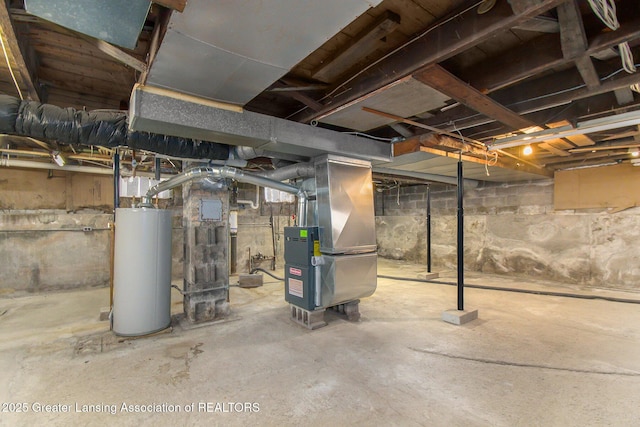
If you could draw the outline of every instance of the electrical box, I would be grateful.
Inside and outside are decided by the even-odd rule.
[[[223,204],[221,200],[211,199],[202,199],[201,201],[199,215],[200,221],[222,221],[223,217]]]
[[[320,256],[318,227],[285,227],[284,231],[285,243],[284,251],[285,263],[285,300],[290,303],[307,310],[312,311],[316,309],[315,299],[316,289],[315,273],[315,268],[312,264],[312,259],[313,255]]]

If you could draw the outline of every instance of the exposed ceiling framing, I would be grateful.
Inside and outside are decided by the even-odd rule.
[[[640,82],[640,73],[623,72],[617,46],[626,41],[640,64],[640,4],[635,0],[616,0],[620,28],[612,32],[596,17],[587,2],[574,0],[497,0],[494,6],[479,0],[382,0],[340,30],[244,106],[245,110],[312,124],[342,132],[363,132],[394,145],[395,159],[386,167],[428,173],[433,169],[444,175],[456,174],[454,160],[461,158],[471,165],[477,179],[513,180],[551,177],[556,169],[629,161],[639,141],[637,128],[627,127],[590,134],[548,139],[535,145],[532,155],[526,157],[518,146],[489,155],[487,148],[501,138],[538,129],[552,129],[603,116],[640,111],[640,95],[629,88]],[[18,97],[17,85],[24,98],[69,107],[91,109],[126,109],[135,83],[146,83],[168,29],[188,13],[193,16],[204,3],[181,0],[155,0],[134,50],[123,49],[27,14],[22,0],[11,0],[0,5],[0,23],[7,56],[0,66],[0,91]],[[195,74],[205,82],[217,58],[211,57],[211,68],[200,62]],[[262,13],[281,13],[278,2],[264,1]],[[9,149],[34,150],[15,139]],[[255,29],[243,27],[243,36],[249,40]],[[296,40],[275,40],[284,48]],[[201,92],[189,95],[208,97],[204,87]]]

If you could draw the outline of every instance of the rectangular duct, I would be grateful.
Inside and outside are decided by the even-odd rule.
[[[239,112],[222,109],[208,104],[196,102],[192,99],[186,99],[177,93],[164,90],[160,93],[151,88],[140,86],[133,89],[130,105],[129,129],[235,145],[255,147],[278,153],[293,154],[311,158],[328,153],[342,155],[366,160],[391,161],[391,144],[359,137],[247,111]]]
[[[240,105],[244,105],[285,74],[298,63],[371,7],[377,6],[382,0],[269,0],[253,1],[189,0],[183,13],[174,13],[171,17],[163,42],[151,67],[147,82],[152,85],[202,97]]]
[[[362,161],[335,156],[325,156],[315,161],[316,172],[318,223],[320,230],[320,249],[322,253],[331,254],[348,254],[376,251],[375,218],[374,214],[372,172],[370,162]]]
[[[76,0],[25,0],[25,8],[28,13],[59,25],[110,43],[130,49],[135,49],[139,37],[151,5],[151,0],[84,0],[80,2]]]

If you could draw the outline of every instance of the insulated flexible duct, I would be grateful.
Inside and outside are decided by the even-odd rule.
[[[124,112],[110,111],[82,111],[71,108],[61,108],[53,105],[19,99],[11,96],[0,94],[0,133],[31,137],[36,139],[53,140],[65,144],[112,147],[126,146],[132,149],[143,150],[178,158],[226,160],[230,154],[228,145],[192,139],[136,131],[129,132],[127,126],[127,116]]]

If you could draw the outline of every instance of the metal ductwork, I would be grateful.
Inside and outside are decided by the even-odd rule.
[[[178,158],[225,160],[229,157],[229,147],[224,144],[213,143],[200,140],[138,131],[127,131],[127,113],[112,111],[81,111],[71,108],[61,108],[53,105],[24,100],[0,94],[0,133],[11,134],[47,140],[54,140],[63,144],[112,147],[124,146],[138,150],[143,150]]]
[[[280,154],[314,158],[327,153],[371,161],[389,162],[392,157],[391,145],[385,142],[372,140],[274,117],[247,111],[238,112],[220,108],[167,90],[160,91],[153,87],[137,86],[132,93],[130,105],[130,130],[152,132],[189,138],[194,138],[238,146],[245,146]]]
[[[147,84],[201,97],[239,105],[244,105],[289,71],[293,67],[363,13],[379,4],[382,0],[329,0],[317,1],[281,0],[262,0],[258,2],[232,1],[188,0],[183,13],[172,13],[166,33],[149,71]]]
[[[238,146],[232,148],[231,155],[239,159],[248,160],[254,159],[259,157],[263,157],[291,162],[297,162],[310,160],[306,157],[293,154],[280,153],[247,146]]]
[[[240,182],[247,183],[262,187],[273,188],[277,190],[296,195],[299,203],[298,210],[299,223],[303,225],[306,224],[307,203],[307,196],[305,192],[297,187],[264,177],[238,170],[238,169],[226,166],[212,166],[210,167],[195,167],[158,184],[148,190],[142,201],[143,206],[152,206],[151,201],[153,197],[163,191],[171,189],[190,181],[209,178],[209,179],[218,180],[226,178]]]
[[[281,181],[298,178],[307,178],[315,176],[315,168],[314,163],[298,163],[282,167],[271,171],[259,173],[259,175],[276,181]]]

